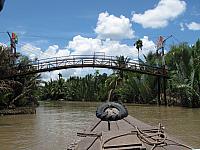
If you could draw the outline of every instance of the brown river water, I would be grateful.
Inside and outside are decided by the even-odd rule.
[[[95,116],[95,112],[97,103],[67,102],[58,102],[56,103],[42,103],[37,109],[37,114],[33,115],[0,116],[0,150],[62,150],[66,149],[67,145],[74,141],[76,138],[76,132],[81,131],[89,126]],[[157,125],[158,123],[162,123],[168,133],[180,139],[191,146],[195,148],[200,148],[200,109],[192,109],[177,107],[161,107],[145,105],[135,105],[127,104],[129,114],[135,117],[140,120],[145,122],[151,125]]]

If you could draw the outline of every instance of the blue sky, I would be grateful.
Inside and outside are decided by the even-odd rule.
[[[142,39],[144,44],[144,49],[142,53],[146,54],[150,50],[155,50],[156,39],[161,35],[166,37],[170,35],[174,35],[166,42],[166,50],[169,50],[169,46],[172,44],[177,44],[180,42],[187,42],[192,45],[200,36],[200,4],[199,0],[108,0],[59,0],[55,1],[43,0],[6,0],[4,9],[0,14],[0,42],[7,44],[9,40],[7,36],[4,32],[8,31],[17,33],[19,38],[18,51],[31,57],[44,58],[46,57],[57,56],[72,54],[91,54],[95,51],[102,51],[109,55],[118,55],[123,54],[135,58],[136,54],[133,44],[137,39]]]

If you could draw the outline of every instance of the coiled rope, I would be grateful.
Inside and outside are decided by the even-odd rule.
[[[138,134],[138,138],[144,142],[150,145],[152,145],[154,146],[150,149],[153,150],[157,147],[159,147],[171,145],[175,145],[184,147],[192,150],[193,148],[184,144],[176,142],[177,141],[172,140],[167,138],[166,134],[164,132],[164,128],[159,122],[159,127],[156,132],[155,129],[142,131],[136,126],[132,124],[132,123],[125,119],[122,119],[125,121],[135,128],[136,128],[137,134]],[[169,141],[175,143],[173,144],[169,144],[165,141]],[[150,135],[146,133],[155,133],[154,135]],[[158,138],[153,138],[155,137],[160,137]],[[151,141],[152,140],[154,141]]]

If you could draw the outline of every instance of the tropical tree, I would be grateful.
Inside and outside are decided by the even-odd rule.
[[[114,70],[112,74],[108,75],[105,74],[101,75],[98,70],[93,74],[89,74],[84,77],[71,77],[66,80],[62,80],[62,83],[58,83],[61,81],[51,81],[46,83],[44,87],[44,91],[46,90],[45,94],[49,93],[47,97],[51,99],[58,98],[56,95],[60,95],[60,93],[63,93],[62,97],[65,97],[66,100],[72,100],[95,101],[105,101],[110,93],[110,95],[114,94],[116,99],[122,101],[138,103],[156,103],[157,92],[158,88],[158,81],[156,77],[146,75],[142,75],[138,73],[123,72],[122,70]],[[200,68],[199,70],[200,62],[200,41],[198,40],[195,45],[189,46],[186,42],[179,45],[173,45],[170,51],[165,55],[167,67],[169,68],[168,73],[170,77],[169,81],[167,85],[167,99],[170,100],[169,95],[173,98],[171,102],[169,100],[169,104],[174,104],[173,99],[178,104],[189,107],[200,107]],[[157,57],[156,53],[150,52],[145,58],[144,64],[154,66],[158,65],[156,61]],[[126,67],[126,66],[130,60],[128,57],[118,56],[116,59],[115,66],[122,68]],[[142,46],[142,42],[138,42],[138,49],[140,50]],[[162,82],[160,85],[161,89],[163,88]],[[161,101],[163,105],[166,102]]]
[[[198,40],[195,46],[191,47],[184,43],[177,46],[172,46],[172,48],[170,52],[167,57],[168,57],[167,61],[171,60],[172,61],[173,59],[173,63],[170,64],[169,68],[171,69],[170,74],[173,80],[173,82],[171,82],[172,90],[173,91],[180,97],[180,101],[183,106],[195,107],[199,107],[200,105],[200,98],[198,88],[198,81],[199,83],[198,77],[199,71],[197,65],[199,65],[198,56]]]
[[[125,74],[124,75],[124,71],[122,69],[126,67],[127,67],[128,63],[130,62],[130,58],[128,57],[120,56],[116,56],[116,61],[114,62],[116,66],[120,67],[118,68],[123,68],[119,70],[114,70],[114,74],[115,72],[119,78],[123,79]]]
[[[192,56],[194,75],[194,85],[197,89],[200,96],[200,66],[199,68],[200,64],[200,41],[198,38],[198,40],[194,46],[192,48]]]
[[[2,105],[5,107],[12,107],[28,105],[28,102],[29,104],[31,100],[34,100],[35,104],[37,102],[30,93],[33,92],[33,83],[31,83],[36,81],[34,77],[36,76],[34,75],[29,75],[31,76],[23,77],[17,77],[11,80],[5,79],[7,80],[0,80],[0,94],[1,92],[0,101],[0,105]],[[17,64],[13,64],[13,60],[11,60],[12,57],[9,48],[7,47],[0,46],[0,58],[1,56],[0,63],[0,74],[4,76],[10,75],[11,73],[16,71],[16,68],[12,68],[14,67],[12,66]],[[23,64],[22,58],[24,58],[25,57],[21,57],[18,62],[18,64]],[[34,84],[35,86],[36,88],[36,84]]]
[[[137,40],[134,44],[135,47],[136,45],[136,49],[138,50],[138,62],[139,60],[139,50],[142,50],[143,44],[142,40],[138,39],[140,40]]]

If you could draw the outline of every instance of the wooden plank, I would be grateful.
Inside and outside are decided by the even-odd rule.
[[[158,128],[153,126],[152,126],[145,123],[129,115],[130,116],[128,116],[122,120],[124,121],[128,124],[129,124],[135,128],[136,127],[137,127],[142,130],[146,129],[146,130],[154,128]]]
[[[85,137],[82,137],[80,142],[78,144],[78,148],[75,150],[87,150],[85,149],[94,150],[101,150],[103,145],[101,144],[104,144],[104,148],[102,149],[117,150],[121,147],[120,150],[131,149],[140,149],[140,148],[144,150],[146,149],[148,150],[152,149],[157,150],[164,150],[162,149],[171,150],[189,150],[190,148],[186,146],[177,146],[178,140],[167,135],[167,139],[163,143],[156,146],[144,141],[141,137],[137,136],[138,132],[136,128],[137,126],[142,132],[142,130],[146,132],[149,131],[148,135],[152,135],[156,133],[154,132],[150,132],[151,131],[157,131],[158,127],[154,127],[144,123],[131,116],[129,116],[121,120],[111,122],[111,129],[112,130],[108,131],[108,123],[105,121],[100,121],[102,120],[96,118],[93,123],[91,127],[87,128],[84,132],[89,134]],[[95,136],[99,134],[99,137]],[[159,136],[156,137],[160,138]],[[152,139],[149,140],[152,141]]]
[[[116,123],[118,124],[119,130],[127,131],[134,130],[135,130],[135,129],[132,125],[128,123],[123,120],[118,120]]]
[[[77,147],[77,150],[99,150],[101,146],[100,140],[98,138],[100,137],[85,137],[84,139],[80,141]]]
[[[119,131],[115,132],[111,131],[109,132],[103,132],[102,135],[102,145],[103,143],[102,147],[105,149],[109,149],[109,150],[111,149],[128,148],[132,147],[131,148],[135,147],[139,148],[138,147],[144,148],[144,146],[142,142],[138,139],[137,135],[132,134],[129,132]]]

